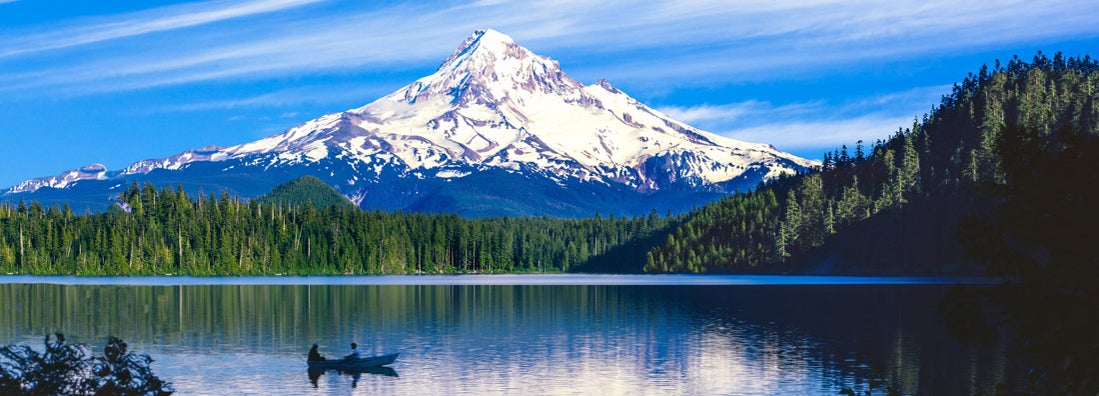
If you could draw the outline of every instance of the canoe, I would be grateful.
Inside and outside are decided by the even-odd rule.
[[[399,355],[399,353],[356,359],[338,359],[319,361],[309,361],[308,365],[310,369],[334,370],[358,370],[387,365],[393,363]]]

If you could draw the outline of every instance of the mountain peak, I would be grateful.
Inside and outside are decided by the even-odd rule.
[[[175,175],[194,175],[193,189],[212,186],[207,177],[234,192],[309,174],[317,176],[363,207],[403,209],[443,208],[450,191],[461,195],[506,183],[531,184],[501,190],[539,205],[565,197],[562,208],[603,207],[586,203],[591,197],[637,197],[640,210],[650,208],[641,197],[661,191],[709,194],[753,187],[762,181],[804,169],[814,164],[764,145],[736,141],[692,128],[642,104],[603,79],[586,86],[568,76],[554,60],[526,49],[501,32],[484,28],[467,37],[436,71],[362,107],[323,116],[260,140],[229,147],[210,146],[183,152],[171,157],[136,162],[122,171],[108,172],[103,166],[77,169],[58,176],[33,180],[12,189],[8,193],[32,192],[41,187],[67,188],[79,182],[83,191],[109,192],[120,181],[142,179],[161,182],[181,180]],[[565,213],[575,209],[531,209],[530,214]]]
[[[519,52],[529,52],[520,46],[509,36],[500,32],[490,29],[479,29],[463,41],[458,47],[443,63],[439,69],[441,70],[454,63],[462,58],[466,58],[475,53],[483,54],[491,52],[494,56],[507,55],[511,48],[513,54]]]
[[[556,94],[577,92],[584,86],[566,75],[555,60],[536,54],[513,41],[511,37],[491,29],[476,31],[462,42],[458,47],[433,74],[420,79],[387,98],[399,102],[414,103],[443,98],[454,104],[475,103],[499,103],[509,97],[523,96],[512,94],[516,91]]]
[[[489,48],[501,48],[518,44],[508,35],[492,29],[482,29],[474,32],[473,37],[475,36],[482,46]]]

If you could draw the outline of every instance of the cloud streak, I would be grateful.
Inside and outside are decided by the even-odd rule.
[[[659,110],[675,119],[689,124],[704,125],[723,125],[736,124],[744,119],[763,116],[774,118],[784,118],[794,116],[802,116],[822,107],[821,103],[797,103],[776,107],[767,102],[756,100],[751,100],[743,102],[719,105],[675,106],[661,107]]]
[[[322,87],[307,86],[290,88],[268,93],[242,98],[196,102],[182,104],[150,107],[142,111],[149,113],[166,113],[193,112],[211,110],[228,110],[244,108],[269,107],[290,107],[308,103],[334,104],[350,102],[361,105],[361,101],[379,97],[390,92],[373,85],[353,85],[330,86]]]
[[[298,7],[317,0],[279,0],[236,4],[213,2],[161,8],[124,15],[114,19],[30,35],[30,40],[0,39],[0,58],[50,50],[64,54],[66,48],[156,33],[174,44],[169,48],[154,48],[142,41],[120,43],[112,56],[94,56],[79,64],[51,65],[43,75],[20,80],[18,86],[28,89],[46,87],[79,94],[148,88],[197,82],[335,73],[358,68],[408,68],[439,61],[475,28],[491,27],[509,34],[537,52],[573,61],[582,77],[606,77],[616,81],[661,81],[671,78],[697,83],[751,81],[808,74],[865,62],[909,59],[932,53],[972,51],[1005,42],[1029,42],[1082,35],[1099,36],[1099,26],[1091,20],[1099,8],[1090,2],[1061,1],[1055,2],[1009,1],[994,2],[908,1],[711,2],[707,1],[653,2],[518,2],[498,1],[452,6],[448,4],[402,4],[379,9],[359,9],[352,3],[287,15],[273,12]],[[219,29],[179,30],[246,16],[261,18],[258,26],[219,25]],[[338,18],[329,12],[339,8]]]
[[[829,103],[823,100],[804,103],[794,103],[776,106],[766,102],[755,100],[719,105],[679,106],[662,107],[658,109],[676,119],[730,138],[751,142],[767,142],[784,151],[793,151],[812,157],[845,144],[852,145],[859,140],[869,143],[895,132],[898,128],[909,127],[944,94],[949,92],[951,86],[930,86],[854,99],[843,103]]]
[[[254,15],[284,10],[314,3],[321,0],[256,0],[243,3],[220,1],[170,6],[132,13],[108,20],[65,27],[47,32],[22,37],[18,40],[5,40],[0,46],[0,59],[23,54],[74,47],[147,34],[191,27]]]
[[[726,131],[720,134],[728,137],[749,142],[766,142],[783,151],[792,151],[808,158],[819,158],[826,152],[844,145],[852,146],[857,140],[862,140],[868,145],[876,140],[881,139],[896,131],[898,127],[911,126],[912,116],[904,117],[871,114],[846,119],[804,120],[770,123],[747,128]]]

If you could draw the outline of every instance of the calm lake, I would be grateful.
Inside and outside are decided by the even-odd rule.
[[[129,343],[131,350],[154,357],[154,371],[182,394],[325,394],[329,393],[396,394],[836,394],[845,387],[865,390],[870,377],[886,377],[907,394],[958,394],[991,393],[995,384],[1015,377],[1010,352],[998,344],[979,348],[951,340],[935,309],[940,298],[955,280],[900,278],[655,276],[527,276],[235,278],[66,278],[0,277],[0,344],[25,343],[41,349],[43,335],[57,331],[100,350],[106,335],[117,335]],[[401,353],[392,371],[351,376],[332,372],[310,379],[304,357],[313,342],[330,358],[345,354],[353,340],[368,354]]]

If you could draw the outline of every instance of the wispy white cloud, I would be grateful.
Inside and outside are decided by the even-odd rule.
[[[743,122],[748,118],[764,116],[774,118],[783,118],[805,114],[822,107],[822,103],[818,102],[810,103],[797,103],[780,106],[774,106],[767,102],[756,100],[750,100],[737,103],[717,105],[706,104],[693,106],[668,106],[659,108],[659,110],[677,120],[694,125],[728,125]]]
[[[851,118],[837,119],[783,121],[723,132],[722,135],[732,138],[752,142],[766,142],[783,151],[794,151],[813,158],[813,153],[820,155],[842,145],[852,145],[860,139],[868,145],[878,139],[884,139],[901,127],[911,126],[913,117],[893,117],[876,114],[871,114]]]
[[[1006,43],[1039,43],[1050,40],[1099,36],[1099,26],[1089,20],[1099,9],[1099,5],[1086,1],[1012,1],[959,3],[952,1],[816,1],[812,2],[777,2],[773,4],[693,2],[677,5],[678,11],[662,10],[657,3],[646,6],[602,8],[576,20],[572,30],[562,31],[556,41],[617,55],[620,61],[607,76],[613,80],[658,80],[687,76],[703,84],[715,81],[750,81],[811,75],[871,62],[889,62],[970,52],[999,47]],[[595,65],[589,73],[607,73]],[[645,53],[650,52],[649,56],[630,56]]]
[[[901,91],[860,98],[851,101],[831,110],[841,114],[854,112],[879,111],[886,109],[894,112],[899,115],[921,116],[932,109],[932,107],[939,105],[943,96],[951,93],[952,85],[933,85],[935,86],[916,87]]]
[[[663,107],[659,110],[681,121],[732,138],[752,142],[765,142],[787,151],[795,151],[809,155],[819,154],[845,144],[852,145],[860,139],[868,143],[887,137],[899,128],[910,127],[915,120],[937,103],[937,99],[949,91],[950,86],[930,86],[858,98],[841,103],[829,103],[823,100],[804,103],[795,103],[776,106],[766,102],[754,100],[731,104]]]
[[[283,10],[317,2],[321,0],[256,0],[243,3],[223,0],[192,4],[186,4],[162,7],[115,17],[108,19],[58,28],[47,32],[18,37],[18,40],[3,40],[0,44],[0,58],[28,53],[72,47],[152,33],[184,28],[253,15]]]
[[[707,104],[694,106],[669,106],[660,108],[659,110],[677,120],[691,124],[702,122],[724,121],[729,122],[735,121],[745,115],[758,111],[762,108],[769,107],[766,103],[754,100],[744,102],[720,105],[711,105]]]
[[[365,101],[371,100],[389,92],[374,85],[365,86],[341,84],[333,86],[306,86],[290,88],[264,94],[241,98],[195,102],[175,105],[154,106],[142,109],[145,113],[166,113],[187,112],[211,110],[227,110],[247,108],[272,107],[283,108],[296,106],[309,103],[322,104],[335,104],[348,103],[361,104]],[[297,116],[297,112],[283,112],[282,117],[292,113]]]
[[[71,94],[87,94],[130,90],[203,81],[244,78],[249,79],[315,74],[319,71],[347,70],[352,67],[373,66],[432,59],[437,61],[463,37],[471,33],[474,27],[453,28],[448,34],[439,35],[437,27],[407,30],[409,15],[420,14],[424,25],[448,25],[446,15],[421,7],[397,6],[375,12],[353,13],[336,18],[326,14],[311,18],[297,18],[264,24],[262,28],[254,26],[225,26],[215,30],[191,31],[168,46],[160,44],[165,40],[159,40],[153,45],[147,42],[140,42],[141,50],[123,46],[118,55],[93,57],[79,63],[69,63],[46,69],[36,68],[30,71],[0,75],[0,90],[8,91],[47,88]],[[397,27],[392,29],[374,29],[378,26]]]
[[[565,69],[588,78],[605,77],[615,81],[680,81],[679,84],[752,81],[818,73],[823,69],[840,69],[861,63],[912,59],[931,54],[962,53],[1003,43],[1099,36],[1099,25],[1091,21],[1099,9],[1092,1],[1002,1],[957,3],[953,1],[757,1],[735,2],[707,1],[639,2],[615,0],[593,3],[586,1],[531,2],[485,1],[470,4],[422,3],[365,8],[355,1],[289,15],[266,16],[246,24],[221,24],[219,28],[173,32],[179,28],[297,7],[317,0],[273,0],[234,4],[221,2],[165,7],[57,30],[0,39],[0,56],[68,47],[155,32],[164,32],[156,43],[172,42],[162,48],[140,40],[118,44],[109,55],[94,55],[81,62],[47,65],[42,74],[12,82],[7,89],[48,87],[75,93],[127,90],[197,82],[335,73],[358,68],[409,68],[440,61],[472,30],[487,26],[509,34],[538,53],[573,60],[576,69]]]

